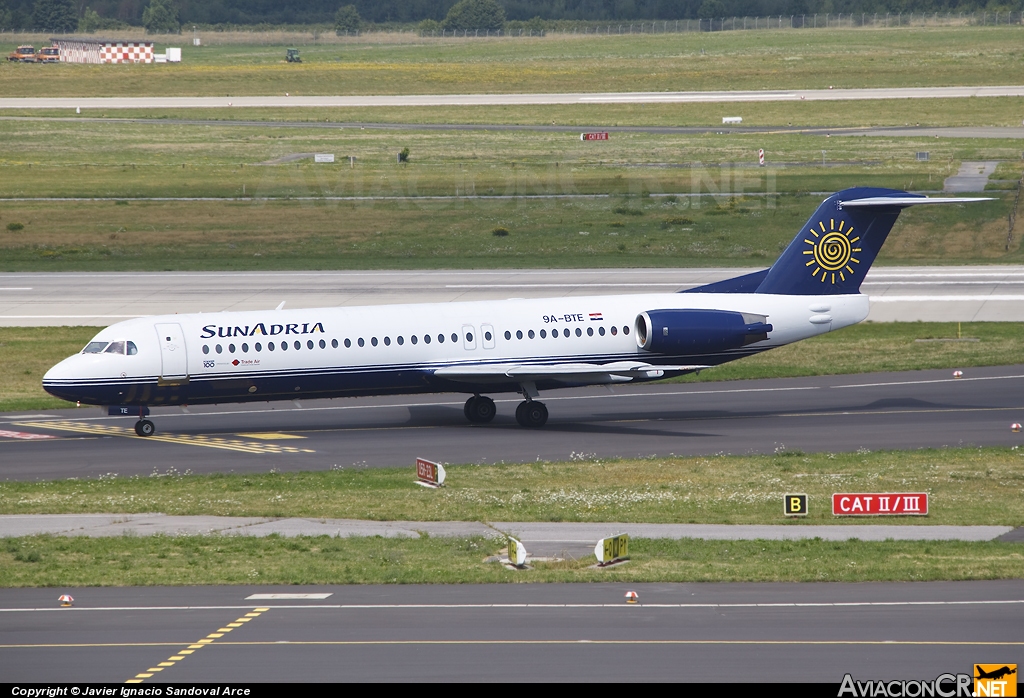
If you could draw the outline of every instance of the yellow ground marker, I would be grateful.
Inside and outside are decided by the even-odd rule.
[[[157,434],[147,437],[138,437],[132,429],[110,425],[89,423],[66,420],[55,420],[52,421],[18,423],[19,426],[104,436],[112,436],[185,445],[197,446],[255,454],[282,454],[313,453],[313,450],[256,441],[246,441],[213,436],[176,434]]]
[[[187,649],[183,649],[171,656],[164,662],[159,663],[158,667],[148,669],[146,672],[137,674],[134,678],[126,680],[126,683],[141,683],[146,679],[152,677],[154,673],[162,671],[163,668],[175,666],[179,662],[196,651],[207,646],[231,631],[236,627],[240,627],[247,622],[269,610],[267,607],[256,608],[251,612],[224,627],[219,628],[218,632],[210,634],[193,644],[189,644]]]
[[[238,433],[237,436],[244,438],[263,440],[269,441],[276,440],[301,439],[307,438],[308,437],[298,435],[275,432],[267,432],[263,433]]]

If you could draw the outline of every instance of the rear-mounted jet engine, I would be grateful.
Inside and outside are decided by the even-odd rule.
[[[635,335],[638,346],[652,352],[662,354],[685,354],[690,355],[711,354],[743,347],[753,343],[765,340],[773,328],[764,315],[716,310],[678,310],[667,309],[641,312],[635,320]]]

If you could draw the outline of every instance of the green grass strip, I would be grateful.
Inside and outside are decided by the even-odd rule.
[[[0,587],[62,587],[227,584],[369,584],[580,582],[699,582],[922,581],[1015,578],[1024,574],[1024,546],[1015,543],[762,541],[632,540],[630,563],[610,569],[593,569],[594,558],[535,564],[533,571],[511,571],[483,560],[503,546],[501,542],[484,539],[284,538],[252,538],[240,536],[124,537],[94,539],[40,536],[5,540],[0,548]]]
[[[833,492],[929,492],[931,501],[929,517],[876,517],[868,523],[1024,526],[1024,452],[1015,448],[957,448],[933,450],[806,454],[782,450],[772,455],[653,458],[604,461],[582,453],[570,462],[482,466],[450,465],[445,489],[427,490],[415,484],[413,468],[351,468],[317,472],[193,475],[173,471],[143,476],[0,483],[0,514],[123,513],[163,512],[167,514],[426,521],[545,521],[751,524],[866,523],[863,519],[833,519],[829,502]],[[810,495],[810,515],[796,522],[782,516],[783,496],[792,491]]]

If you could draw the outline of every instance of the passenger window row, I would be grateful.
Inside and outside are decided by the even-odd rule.
[[[541,339],[548,338],[548,330],[542,329],[537,333],[533,330],[528,330],[525,334],[520,330],[515,331],[515,337],[520,340],[525,337],[532,339],[539,335]],[[572,333],[569,328],[564,328],[560,335],[566,338],[570,337]],[[601,326],[597,328],[597,334],[604,337],[606,333],[605,327]],[[582,328],[577,327],[574,332],[576,337],[582,337],[584,332]],[[615,326],[610,327],[610,334],[615,337],[620,330]],[[559,338],[559,329],[553,329],[550,333],[551,338]],[[586,327],[586,334],[592,337],[595,333],[594,327]],[[504,336],[506,340],[511,340],[513,335],[510,331],[506,330]],[[623,334],[628,335],[630,331],[629,326],[623,326],[622,329]]]
[[[268,342],[265,348],[269,351],[281,350],[286,351],[290,349],[297,350],[302,349],[302,341],[296,340],[290,345],[288,341]],[[520,330],[515,331],[515,337],[520,340],[526,337],[532,339],[538,336],[542,339],[549,337],[547,329],[540,329],[539,333],[529,329],[525,334]],[[308,339],[305,344],[307,349],[312,350],[317,346],[321,349],[326,349],[327,341],[321,338],[318,343]],[[226,350],[223,344],[215,344],[212,349],[215,353],[221,354]],[[262,352],[265,346],[260,342],[255,342],[251,348],[256,352]],[[251,349],[249,343],[241,343],[240,347],[241,353],[248,353]],[[227,353],[235,353],[239,347],[232,343],[226,346]],[[365,347],[366,341],[362,337],[355,339],[355,344],[359,347]],[[396,336],[395,343],[400,346],[404,345],[406,340],[403,336]],[[379,346],[378,337],[370,337],[369,344],[373,347]],[[442,344],[446,341],[446,334],[437,334],[436,341]],[[424,335],[421,340],[426,344],[431,344],[433,340],[431,335]],[[415,346],[421,339],[413,334],[408,341]],[[202,350],[204,355],[210,354],[212,346],[203,344]],[[605,327],[601,326],[597,328],[597,335],[605,336],[606,332]],[[386,335],[383,339],[384,346],[390,346],[393,340]],[[550,338],[559,338],[558,328],[550,331]],[[353,342],[347,337],[343,342],[346,348],[352,348]],[[464,339],[471,343],[474,339],[472,332],[467,332]],[[595,333],[594,327],[586,327],[586,334],[592,337]],[[611,336],[616,336],[619,331],[615,325],[609,329]],[[458,333],[452,333],[449,340],[454,343],[458,342]],[[570,329],[564,328],[561,335],[567,338],[571,336]],[[486,341],[493,340],[492,333],[488,331],[483,334]],[[330,342],[332,348],[339,348],[339,341],[333,338]],[[513,335],[511,331],[505,330],[504,335],[506,340],[511,340]],[[574,335],[582,338],[583,332],[582,328],[577,327]],[[626,335],[630,333],[629,326],[623,326],[621,331]],[[130,343],[131,347],[129,353],[134,353],[134,344]]]
[[[290,344],[286,341],[282,341],[277,344],[274,342],[268,342],[265,348],[269,351],[275,351],[278,347],[283,351],[288,351]],[[311,350],[318,346],[322,349],[326,348],[327,344],[326,340],[320,339],[317,345],[313,340],[307,340],[306,345],[307,349]],[[257,352],[262,352],[264,347],[262,343],[257,342],[252,345],[252,349]],[[218,344],[212,348],[218,355],[224,352],[225,346]],[[251,346],[247,343],[241,343],[240,348],[242,353],[248,353]],[[302,342],[296,339],[291,346],[295,350],[300,350],[302,347]],[[229,353],[236,353],[236,345],[232,343],[225,347]],[[210,345],[203,345],[202,350],[204,354],[209,354],[211,350]],[[334,348],[338,348],[339,344],[337,339],[332,339],[330,345]]]

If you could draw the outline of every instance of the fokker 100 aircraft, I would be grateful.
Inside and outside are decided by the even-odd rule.
[[[771,268],[676,293],[238,312],[144,317],[114,324],[98,333],[81,352],[54,366],[43,378],[43,387],[56,397],[87,404],[138,408],[137,435],[152,436],[156,426],[146,417],[149,406],[225,403],[396,394],[456,392],[469,393],[464,412],[470,422],[485,423],[495,418],[496,406],[484,393],[522,393],[515,419],[524,427],[542,427],[549,415],[538,391],[574,386],[648,381],[690,373],[857,323],[866,318],[870,302],[858,289],[903,207],[923,204],[956,203],[984,200],[976,198],[931,198],[890,189],[854,188],[827,197]]]

